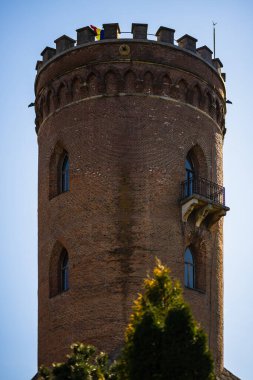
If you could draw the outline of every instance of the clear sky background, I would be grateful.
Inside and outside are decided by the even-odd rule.
[[[22,0],[2,0],[0,8],[0,32],[1,38],[0,69],[0,160],[1,164],[0,209],[0,269],[0,380],[29,380],[36,373],[37,347],[37,145],[34,127],[34,109],[26,106],[35,99],[33,89],[36,62],[40,57],[40,52],[47,46],[55,47],[53,41],[64,33],[76,39],[76,29],[91,24],[99,27],[104,23],[119,22],[122,31],[130,31],[132,22],[149,23],[148,33],[155,33],[160,25],[176,29],[175,37],[179,38],[186,33],[198,39],[197,46],[208,45],[212,50],[212,20],[217,22],[216,34],[217,38],[216,55],[224,63],[224,70],[227,74],[227,96],[234,104],[228,106],[224,152],[224,183],[226,187],[227,204],[232,209],[225,218],[224,226],[225,308],[225,366],[244,380],[253,380],[252,352],[253,332],[253,272],[252,225],[253,205],[252,200],[253,178],[252,172],[253,162],[252,142],[253,138],[252,112],[253,108],[253,47],[253,2],[249,0],[173,0],[86,1],[76,0]]]

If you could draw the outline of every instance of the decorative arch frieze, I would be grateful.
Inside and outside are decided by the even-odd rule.
[[[85,71],[68,75],[59,79],[52,83],[38,96],[36,101],[37,123],[38,127],[49,114],[71,102],[99,95],[116,95],[120,93],[153,95],[172,98],[192,105],[207,113],[222,127],[224,118],[224,109],[217,94],[208,86],[204,87],[199,81],[195,80],[191,83],[183,77],[179,77],[173,78],[167,70],[157,74],[156,70],[139,71],[139,67],[121,70],[111,65],[107,71],[87,67]]]

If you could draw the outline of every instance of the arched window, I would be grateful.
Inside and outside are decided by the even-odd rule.
[[[195,288],[195,269],[194,258],[192,253],[189,247],[188,247],[185,252],[184,257],[184,283],[186,287],[191,288]]]
[[[65,291],[69,289],[69,265],[68,267],[69,262],[68,258],[68,254],[66,250],[63,250],[60,260],[60,267],[61,279],[60,277],[61,282],[60,287],[60,291]]]
[[[69,159],[68,154],[65,154],[62,164],[61,169],[61,192],[65,192],[69,191],[70,186],[69,185]]]
[[[185,169],[186,173],[185,174],[185,196],[189,196],[192,195],[193,192],[194,182],[195,173],[193,164],[191,159],[188,154],[185,163]]]
[[[67,291],[69,288],[69,259],[68,252],[65,247],[61,246],[63,245],[57,241],[54,246],[52,252],[50,259],[49,268],[49,298],[54,297],[63,292]]]
[[[70,190],[70,184],[69,161],[69,156],[67,151],[63,147],[60,142],[55,145],[55,146],[50,158],[49,167],[49,198],[50,200],[61,193],[66,192]]]

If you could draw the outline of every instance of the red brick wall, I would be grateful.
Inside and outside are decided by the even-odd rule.
[[[143,279],[152,268],[157,256],[172,269],[172,275],[183,281],[185,248],[190,244],[196,254],[197,272],[197,284],[201,291],[185,289],[185,297],[190,303],[194,314],[207,332],[218,370],[223,367],[223,308],[222,221],[218,222],[210,232],[206,227],[196,228],[190,218],[186,224],[181,221],[180,184],[185,178],[184,163],[188,152],[193,148],[199,172],[210,180],[222,184],[222,152],[224,121],[224,85],[217,72],[195,55],[160,43],[129,41],[130,56],[125,58],[119,55],[120,40],[88,45],[70,51],[48,63],[39,73],[36,80],[36,101],[39,156],[39,364],[62,360],[72,342],[85,341],[111,353],[117,352],[121,346],[132,303],[141,287]],[[57,267],[52,256],[58,246],[67,248],[70,266],[70,290],[50,298],[50,286],[53,268]],[[56,146],[59,151],[68,151],[70,163],[70,191],[56,196],[57,183],[53,181],[57,161]]]

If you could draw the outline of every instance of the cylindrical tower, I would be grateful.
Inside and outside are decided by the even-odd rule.
[[[212,59],[212,52],[205,46],[196,49],[196,39],[188,35],[181,37],[174,45],[174,29],[160,27],[157,32],[157,41],[147,39],[147,24],[132,24],[133,39],[118,39],[119,24],[103,24],[104,39],[96,42],[94,32],[88,27],[77,29],[77,42],[64,35],[56,40],[56,49],[47,47],[42,51],[43,61],[37,62],[36,93],[36,130],[38,135],[39,159],[39,364],[62,360],[72,342],[81,341],[91,343],[115,356],[121,346],[132,303],[148,271],[152,269],[156,257],[171,268],[172,275],[182,281],[186,298],[189,302],[196,318],[207,332],[218,372],[223,368],[223,277],[222,218],[228,209],[225,205],[225,194],[222,185],[222,151],[224,134],[225,96],[224,75],[220,73],[222,65],[219,59]]]

